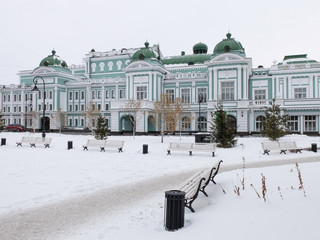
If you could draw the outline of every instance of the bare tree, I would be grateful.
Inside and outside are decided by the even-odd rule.
[[[124,112],[128,115],[126,117],[130,122],[132,126],[133,132],[133,137],[135,137],[136,130],[137,118],[138,113],[141,109],[141,107],[142,103],[140,99],[134,100],[135,99],[131,99],[125,104],[124,108]],[[129,116],[132,115],[132,117]]]
[[[61,133],[61,131],[64,126],[65,128],[66,122],[66,112],[61,110],[61,109],[60,107],[56,113],[52,115],[52,119],[56,120],[54,122],[53,120],[53,125],[55,125],[59,130],[60,135]]]
[[[91,101],[87,104],[85,113],[84,113],[86,117],[86,124],[87,128],[91,131],[92,135],[94,135],[94,123],[95,119],[98,115],[99,114],[95,107],[94,103]]]
[[[160,127],[161,139],[161,143],[163,143],[163,138],[165,129],[166,119],[170,111],[170,100],[168,94],[161,94],[160,97],[159,101],[156,101],[154,104],[154,108],[157,115],[160,116]]]

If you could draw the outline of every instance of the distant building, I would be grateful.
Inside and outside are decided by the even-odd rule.
[[[29,128],[41,129],[42,125],[43,94],[42,81],[37,82],[40,92],[32,92],[34,76],[40,76],[45,80],[46,88],[46,108],[45,125],[47,129],[56,130],[61,128],[74,129],[85,129],[89,126],[95,126],[95,116],[88,114],[88,108],[93,112],[100,113],[107,118],[112,132],[132,131],[132,126],[128,118],[128,112],[124,110],[126,103],[131,99],[142,99],[142,106],[135,119],[138,133],[145,133],[159,131],[158,117],[155,115],[153,103],[159,99],[161,93],[167,93],[170,98],[181,98],[189,107],[189,113],[181,118],[182,130],[186,132],[197,132],[199,128],[203,131],[208,130],[217,103],[221,101],[227,113],[233,120],[238,132],[242,134],[260,132],[262,126],[260,121],[265,117],[264,108],[274,98],[283,109],[285,114],[289,114],[289,126],[292,131],[298,133],[319,134],[320,98],[320,63],[314,60],[308,59],[306,54],[285,56],[282,62],[273,65],[269,68],[262,67],[252,68],[252,60],[246,56],[245,50],[240,42],[236,40],[228,33],[224,39],[216,45],[212,53],[208,53],[208,46],[203,43],[198,43],[193,46],[193,54],[187,55],[183,52],[178,56],[164,57],[158,45],[149,46],[148,41],[143,48],[122,49],[103,52],[97,52],[93,49],[84,56],[84,66],[67,65],[54,51],[40,62],[39,66],[32,70],[19,71],[20,85],[0,85],[0,105],[5,124],[18,123],[25,125]]]

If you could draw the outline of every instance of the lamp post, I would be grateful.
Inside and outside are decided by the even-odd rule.
[[[40,92],[39,88],[37,87],[38,81],[37,79],[39,78],[40,79],[43,81],[43,110],[42,127],[42,136],[44,139],[46,135],[45,130],[45,111],[46,107],[45,102],[46,98],[45,89],[45,82],[43,78],[39,76],[35,76],[33,80],[33,82],[35,85],[33,89],[32,90],[32,91],[36,91]]]
[[[200,105],[203,101],[202,97],[198,99],[200,100],[198,101],[199,105],[199,111],[198,124],[199,132],[201,132],[201,121],[200,123],[201,119],[201,105]]]

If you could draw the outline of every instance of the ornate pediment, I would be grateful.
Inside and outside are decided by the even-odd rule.
[[[32,74],[42,74],[54,72],[54,70],[52,68],[48,67],[39,67],[35,69]]]
[[[212,59],[211,60],[210,62],[218,62],[235,61],[244,60],[244,58],[238,55],[230,53],[226,54],[223,54],[219,55]]]
[[[131,63],[125,68],[130,69],[134,69],[143,68],[152,67],[154,66],[144,61],[136,61]]]

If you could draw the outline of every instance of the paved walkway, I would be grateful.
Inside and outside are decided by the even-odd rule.
[[[176,183],[183,182],[199,169],[188,171],[178,174],[161,176],[127,185],[123,185],[105,189],[92,193],[67,199],[37,207],[28,209],[17,210],[9,214],[0,216],[0,240],[34,240],[57,239],[63,239],[63,236],[72,229],[76,229],[85,226],[90,220],[115,213],[120,209],[124,209],[128,208],[142,199],[165,191],[171,188]],[[245,168],[257,168],[290,164],[296,163],[319,162],[320,156],[299,159],[271,160],[267,162],[261,162],[247,163]],[[220,173],[238,169],[242,169],[242,164],[227,165],[221,164]]]

